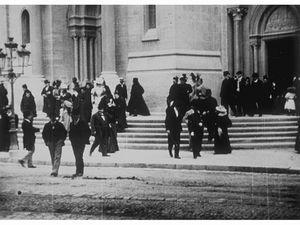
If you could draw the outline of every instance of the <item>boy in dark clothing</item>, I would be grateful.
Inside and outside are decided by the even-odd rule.
[[[191,108],[186,114],[184,118],[184,119],[187,123],[189,133],[191,138],[190,140],[194,159],[195,159],[199,156],[201,156],[200,153],[202,147],[203,131],[204,130],[203,119],[202,115],[199,110],[195,109],[197,104],[196,100],[191,101]]]
[[[167,99],[167,105],[165,122],[165,126],[168,136],[168,148],[170,157],[174,157],[173,156],[172,150],[174,145],[175,147],[175,158],[180,159],[179,155],[180,139],[180,133],[182,130],[181,121],[180,117],[179,112],[176,106],[174,106],[174,101],[170,101],[170,99]]]
[[[27,111],[24,114],[24,120],[22,124],[23,136],[23,148],[27,150],[28,152],[25,157],[24,157],[18,161],[24,168],[24,164],[27,160],[28,166],[28,168],[35,168],[37,167],[32,164],[32,157],[35,150],[35,140],[36,138],[35,133],[40,131],[39,130],[41,129],[33,127],[33,114]]]

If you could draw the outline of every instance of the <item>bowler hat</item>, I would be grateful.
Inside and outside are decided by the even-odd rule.
[[[46,79],[47,80],[44,80],[45,85],[46,84],[51,82],[50,81]]]

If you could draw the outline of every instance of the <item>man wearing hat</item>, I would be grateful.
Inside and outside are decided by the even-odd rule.
[[[22,124],[23,136],[23,148],[27,150],[28,152],[26,156],[18,161],[24,168],[25,161],[26,162],[27,161],[28,168],[35,168],[37,167],[32,164],[32,157],[35,150],[35,140],[36,138],[35,133],[40,131],[39,130],[41,129],[33,127],[33,114],[29,111],[25,111],[24,114],[24,119]]]
[[[69,137],[72,147],[75,158],[76,171],[74,175],[73,174],[74,177],[78,176],[79,177],[83,175],[84,169],[83,154],[85,147],[86,144],[89,144],[89,138],[91,134],[91,131],[88,125],[88,123],[80,118],[80,114],[78,109],[72,111],[72,121],[70,125]]]
[[[51,120],[47,123],[46,123],[43,129],[42,136],[45,143],[49,150],[51,158],[52,168],[51,176],[57,177],[60,164],[62,151],[62,147],[64,146],[64,142],[67,136],[67,132],[63,124],[59,122],[53,113],[49,115],[50,119]]]
[[[175,76],[173,78],[173,83],[170,88],[169,91],[169,95],[168,97],[171,102],[172,100],[176,102],[178,101],[178,78],[179,77]]]
[[[168,136],[168,148],[170,157],[174,157],[173,156],[172,150],[174,145],[175,151],[175,158],[180,159],[179,153],[180,143],[180,134],[182,130],[181,122],[182,120],[179,116],[179,112],[176,105],[175,106],[174,100],[167,98],[167,105],[165,122],[165,126]]]
[[[189,109],[190,105],[189,98],[190,93],[192,92],[192,88],[191,85],[186,83],[187,81],[186,74],[182,74],[182,75],[180,78],[180,83],[178,86],[178,100],[177,104],[179,112],[179,116],[181,120],[185,114]]]
[[[235,89],[236,107],[236,116],[243,116],[244,114],[243,103],[244,105],[243,91],[245,90],[243,90],[245,86],[245,78],[243,77],[243,73],[242,71],[238,71],[237,73],[236,71],[236,78]]]
[[[8,94],[7,90],[3,84],[2,80],[0,83],[0,110],[7,106],[8,105],[8,101],[7,94]]]
[[[43,108],[43,112],[47,114],[48,118],[50,114],[54,107],[54,102],[55,100],[52,94],[53,89],[54,88],[50,86],[50,84],[49,80],[44,80],[45,86],[42,90],[41,94],[43,97],[44,101]]]
[[[32,114],[33,117],[35,117],[37,116],[36,109],[36,105],[35,100],[32,94],[29,90],[25,90],[21,102],[21,112],[22,112],[24,117],[25,117],[25,113],[30,114]]]
[[[94,142],[91,147],[90,152],[90,157],[96,148],[99,144],[99,152],[102,152],[102,156],[105,157],[110,156],[107,154],[108,150],[108,144],[110,131],[109,124],[108,115],[106,111],[107,107],[107,103],[104,97],[100,102],[98,106],[98,112],[92,115],[91,122],[91,128],[92,134],[95,138]]]
[[[119,96],[124,98],[125,100],[126,101],[128,97],[127,94],[127,89],[126,85],[124,81],[124,78],[120,77],[119,80],[120,83],[116,85],[115,92],[118,92]]]
[[[228,71],[224,71],[223,73],[224,79],[222,82],[220,94],[221,99],[221,103],[227,110],[229,113],[229,106],[232,111],[234,115],[235,114],[236,114],[234,102],[235,97],[234,96],[234,80],[231,76],[230,72]]]
[[[259,77],[258,73],[254,73],[252,74],[253,80],[251,85],[253,96],[254,110],[254,114],[257,113],[261,118],[262,114],[262,100],[263,84]]]

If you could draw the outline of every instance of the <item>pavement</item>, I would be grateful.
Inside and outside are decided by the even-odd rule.
[[[121,150],[110,155],[110,157],[103,157],[99,152],[95,151],[92,156],[89,156],[89,151],[90,145],[87,145],[84,154],[84,161],[85,167],[118,167],[141,168],[179,169],[192,170],[236,171],[241,172],[273,173],[300,174],[300,155],[293,149],[269,149],[265,150],[261,149],[257,150],[234,150],[231,154],[221,155],[214,155],[212,151],[201,151],[201,157],[194,159],[191,151],[181,151],[180,154],[181,159],[176,159],[169,156],[168,151],[158,150]],[[50,156],[48,148],[44,145],[36,145],[36,150],[33,156],[33,164],[37,165],[51,165]],[[24,156],[28,152],[25,150],[16,150],[12,152],[0,152],[0,162],[17,163],[17,160]],[[61,165],[66,166],[75,166],[75,160],[71,146],[64,146],[62,152]]]

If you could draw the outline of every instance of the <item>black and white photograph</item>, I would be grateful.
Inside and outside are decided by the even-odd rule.
[[[199,222],[209,220],[246,220],[250,221],[291,220],[296,221],[300,219],[300,4],[295,2],[285,2],[203,1],[94,1],[16,1],[0,1],[0,221],[33,220],[65,221],[72,220],[128,221],[137,220],[195,220]]]

